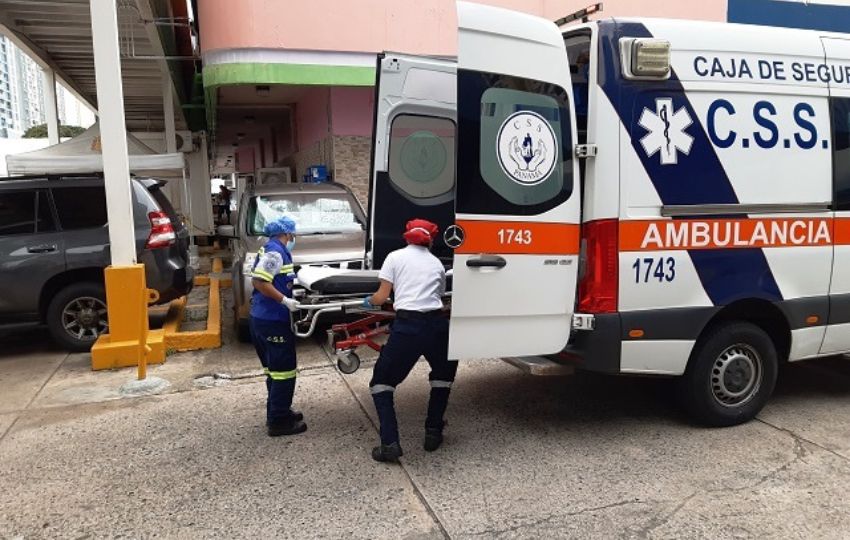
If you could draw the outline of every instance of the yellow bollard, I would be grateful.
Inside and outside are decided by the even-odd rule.
[[[93,370],[111,369],[121,367],[138,366],[138,376],[140,380],[146,378],[147,363],[161,363],[165,360],[164,337],[161,330],[149,331],[147,305],[158,298],[158,292],[146,288],[144,264],[117,267],[112,266],[105,268],[105,278],[109,325],[109,334],[101,335],[91,350]]]

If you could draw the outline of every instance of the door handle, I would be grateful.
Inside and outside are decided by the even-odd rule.
[[[502,256],[483,256],[478,258],[471,258],[466,261],[466,266],[470,268],[491,268],[500,269],[506,266],[507,262]]]
[[[51,245],[45,244],[41,245],[31,246],[27,248],[27,252],[35,254],[40,253],[44,253],[53,252],[57,250],[57,245]]]

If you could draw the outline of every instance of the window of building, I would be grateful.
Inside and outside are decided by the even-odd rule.
[[[107,213],[105,195],[105,189],[101,186],[94,186],[90,187],[81,187],[53,188],[52,191],[62,230],[70,230],[103,227],[107,222]]]

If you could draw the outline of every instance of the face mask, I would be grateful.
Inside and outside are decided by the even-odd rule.
[[[286,245],[287,250],[291,252],[294,249],[295,245],[295,239],[288,241]]]

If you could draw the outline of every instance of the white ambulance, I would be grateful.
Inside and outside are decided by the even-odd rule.
[[[451,358],[540,356],[597,372],[678,377],[683,404],[696,419],[709,425],[732,425],[753,418],[773,392],[779,363],[850,351],[850,36],[752,26],[653,19],[610,19],[561,28],[541,18],[486,6],[458,2],[458,59],[422,58],[386,53],[379,60],[368,250],[373,268],[379,268],[388,252],[398,247],[404,222],[414,216],[435,220],[445,233],[435,250],[453,270],[450,354]]]

